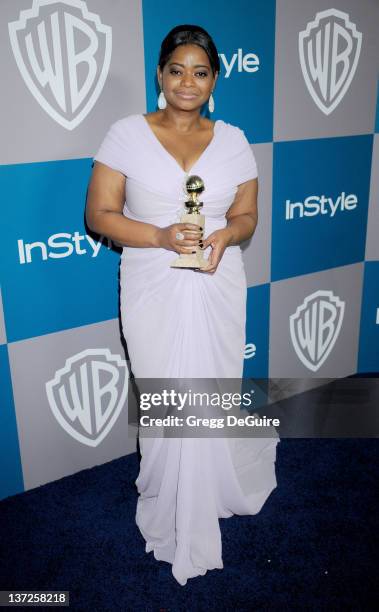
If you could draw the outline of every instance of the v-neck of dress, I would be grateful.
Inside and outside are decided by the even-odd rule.
[[[146,115],[141,114],[140,116],[143,122],[146,126],[148,132],[152,138],[159,146],[162,149],[169,159],[171,159],[181,171],[183,175],[188,175],[193,172],[193,170],[198,163],[202,160],[205,155],[209,151],[215,140],[216,135],[221,120],[216,120],[214,124],[213,131],[213,137],[189,170],[186,171],[177,160],[164,146],[154,132],[148,121],[145,116]]]

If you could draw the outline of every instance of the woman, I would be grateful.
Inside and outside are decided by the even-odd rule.
[[[112,125],[97,154],[88,194],[86,217],[89,228],[124,246],[120,266],[121,319],[133,373],[136,378],[207,379],[242,378],[245,340],[246,296],[247,290],[240,243],[253,235],[257,221],[257,173],[254,155],[242,130],[221,120],[214,122],[199,115],[206,102],[211,113],[214,107],[213,93],[220,69],[216,47],[207,32],[199,26],[183,25],[172,29],[162,42],[157,73],[160,90],[157,112],[127,116]],[[222,568],[221,539],[218,518],[258,512],[276,484],[275,465],[277,437],[271,431],[267,439],[197,438],[139,438],[142,456],[140,470],[136,483],[140,494],[137,505],[136,522],[146,541],[146,552],[153,550],[156,559],[172,563],[172,574],[184,586],[188,578],[205,574],[208,569]],[[179,222],[186,196],[184,184],[190,174],[200,175],[206,187],[201,197],[206,223],[205,232],[195,224]],[[169,267],[179,254],[193,252],[197,244],[202,248],[208,265],[200,270]]]

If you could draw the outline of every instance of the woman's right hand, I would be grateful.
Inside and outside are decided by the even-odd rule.
[[[194,247],[202,246],[203,229],[199,225],[188,223],[175,223],[159,230],[158,239],[158,246],[165,249],[173,251],[179,254],[186,254],[195,252]],[[176,236],[177,232],[183,234],[184,238],[179,240]]]

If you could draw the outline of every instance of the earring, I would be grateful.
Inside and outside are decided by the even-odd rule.
[[[158,108],[162,110],[166,108],[167,104],[164,94],[163,90],[162,90],[159,95],[158,100]]]
[[[215,106],[213,97],[212,92],[209,98],[208,104],[209,112],[211,113],[215,112],[214,111]]]

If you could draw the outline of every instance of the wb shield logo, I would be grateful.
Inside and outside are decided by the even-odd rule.
[[[89,12],[83,0],[34,0],[32,8],[21,12],[18,20],[8,24],[12,50],[21,74],[30,91],[41,106],[57,123],[71,131],[81,123],[93,107],[103,89],[110,65],[112,45],[112,28],[102,24],[98,15]]]
[[[108,349],[88,349],[68,359],[64,367],[57,371],[53,379],[46,383],[46,392],[51,409],[56,419],[63,429],[75,439],[88,446],[94,447],[98,446],[111,430],[118,418],[126,402],[128,390],[128,379],[129,375],[126,362],[117,355],[112,355]]]
[[[360,53],[362,40],[362,34],[358,32],[354,23],[350,22],[348,14],[335,9],[330,9],[316,14],[314,21],[308,23],[306,29],[299,33],[299,53],[302,72],[309,92],[317,106],[324,114],[329,115],[337,106],[341,102],[349,87],[356,71]]]
[[[319,290],[307,297],[304,301],[290,317],[290,333],[292,342],[297,355],[303,364],[310,370],[314,372],[318,370],[328,357],[334,346],[341,329],[344,314],[345,302],[342,301],[330,291]]]

